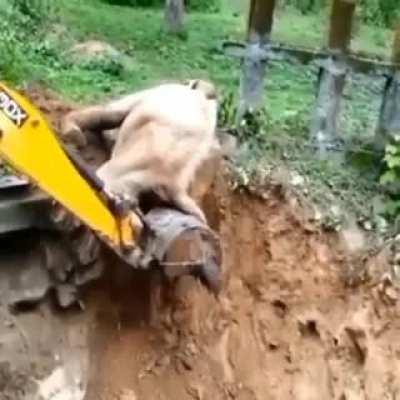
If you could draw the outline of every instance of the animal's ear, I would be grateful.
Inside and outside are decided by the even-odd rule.
[[[196,90],[198,88],[199,84],[200,81],[198,80],[192,80],[190,83],[190,88],[194,90]]]
[[[217,92],[215,86],[210,82],[199,79],[195,79],[197,80],[187,80],[185,83],[190,89],[195,90],[199,90],[203,92],[207,99],[212,100],[216,100],[217,98]]]
[[[184,83],[184,85],[186,85],[191,89],[193,90],[197,89],[197,88],[199,84],[199,80],[185,80]]]

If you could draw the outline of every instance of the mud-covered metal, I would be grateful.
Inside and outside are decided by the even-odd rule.
[[[211,229],[196,218],[174,209],[162,208],[155,208],[145,215],[145,222],[148,228],[148,234],[144,242],[144,253],[140,264],[146,268],[154,267],[158,268],[168,277],[173,277],[189,274],[199,277],[204,284],[216,294],[221,290],[222,282],[222,252],[219,238]]]

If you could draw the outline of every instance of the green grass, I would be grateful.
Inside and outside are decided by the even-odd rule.
[[[117,93],[138,88],[162,80],[197,76],[210,78],[223,88],[235,88],[239,84],[240,66],[238,60],[228,58],[218,52],[218,47],[224,39],[242,40],[245,36],[245,15],[237,15],[238,6],[234,7],[229,1],[224,0],[221,14],[192,13],[187,16],[187,38],[177,38],[166,33],[164,29],[163,14],[161,10],[133,8],[107,5],[99,0],[79,1],[59,1],[61,13],[61,24],[68,27],[60,43],[52,43],[61,53],[75,41],[91,39],[99,39],[109,42],[132,57],[132,63],[129,73],[118,76],[109,76],[95,68],[82,68],[65,64],[62,59],[57,62],[35,53],[30,61],[32,73],[28,76],[46,81],[54,88],[69,97],[80,100],[96,99],[103,94]],[[273,34],[273,40],[290,44],[316,48],[324,46],[326,16],[322,15],[305,16],[291,9],[277,13]],[[269,99],[274,114],[284,104],[288,104],[289,112],[298,98],[310,97],[310,80],[314,78],[302,68],[297,68],[287,65],[272,67]],[[354,48],[358,51],[369,52],[379,56],[385,55],[390,44],[390,35],[387,30],[362,26],[360,37],[354,40]]]
[[[239,83],[240,71],[240,64],[238,60],[226,57],[218,51],[218,47],[224,39],[243,39],[245,35],[245,21],[244,15],[237,16],[237,8],[228,2],[224,3],[223,11],[219,14],[193,13],[187,16],[187,38],[178,38],[167,34],[164,29],[162,10],[150,10],[107,5],[97,0],[91,0],[84,2],[62,2],[62,23],[67,26],[72,40],[80,41],[90,38],[104,40],[112,44],[132,57],[132,65],[129,71],[119,76],[111,76],[96,69],[84,69],[78,66],[58,69],[44,69],[47,80],[54,88],[69,97],[79,100],[88,101],[113,94],[135,90],[162,80],[169,79],[193,77],[202,77],[209,78],[216,82],[220,88],[236,91]],[[297,115],[304,119],[309,118],[315,97],[316,69],[287,63],[272,63],[268,75],[266,98],[267,107],[276,120],[291,118]],[[326,16],[321,15],[305,16],[291,9],[287,9],[284,13],[278,13],[275,24],[273,39],[281,42],[315,48],[324,44],[324,31]],[[357,85],[351,84],[347,90],[350,96],[354,95],[355,99],[345,107],[345,113],[343,118],[344,130],[355,134],[366,133],[362,121],[367,117],[368,125],[374,124],[372,117],[377,113],[376,101],[371,105],[368,90],[359,92]],[[381,41],[388,36],[387,30],[362,26],[360,38],[354,43],[357,50],[368,51],[380,55],[386,50]]]
[[[187,20],[188,34],[186,38],[180,38],[167,34],[163,27],[163,13],[159,10],[136,9],[96,3],[92,1],[84,4],[71,2],[63,6],[63,23],[67,25],[76,40],[98,39],[106,41],[132,57],[132,65],[129,72],[119,77],[111,77],[107,86],[113,86],[113,92],[122,92],[128,90],[134,90],[161,80],[194,77],[210,78],[223,87],[238,85],[239,74],[238,63],[227,58],[218,52],[218,47],[223,39],[238,36],[239,18],[215,14],[204,14],[198,13],[190,15]],[[56,89],[69,96],[80,99],[98,98],[104,92],[104,86],[93,75],[93,71],[73,70],[60,70],[50,78],[50,84]]]
[[[40,80],[68,98],[83,102],[100,101],[107,97],[139,89],[163,80],[199,77],[208,78],[216,82],[220,89],[237,92],[240,76],[240,60],[227,57],[219,51],[220,44],[227,39],[244,40],[246,28],[246,19],[239,0],[234,3],[229,0],[223,0],[222,12],[213,14],[196,12],[187,14],[187,37],[170,36],[165,30],[162,10],[115,6],[104,3],[100,0],[70,1],[57,0],[60,17],[58,23],[50,26],[44,40],[22,49],[16,49],[19,62],[8,71],[14,76],[23,75],[23,80]],[[265,97],[266,107],[275,125],[283,127],[287,125],[307,129],[314,106],[317,75],[317,67],[275,62],[268,69]],[[367,79],[351,77],[346,88],[340,127],[346,135],[370,137],[374,131],[380,103],[380,92],[384,83]],[[324,45],[328,14],[303,15],[289,7],[283,12],[277,11],[272,40],[316,49]],[[129,57],[129,69],[117,68],[109,62],[85,63],[73,63],[65,53],[73,44],[87,39],[99,39],[111,44]],[[372,27],[361,26],[360,32],[353,44],[354,49],[380,56],[387,55],[390,44],[390,34],[388,30]],[[6,4],[5,0],[0,0],[0,10]]]
[[[237,8],[226,2],[220,14],[192,13],[187,16],[187,38],[180,38],[165,33],[162,10],[132,8],[108,5],[98,0],[79,2],[75,0],[69,2],[61,1],[61,24],[69,28],[61,35],[50,34],[49,49],[45,48],[33,55],[29,65],[31,72],[29,76],[43,81],[68,98],[84,102],[97,101],[107,97],[134,90],[168,79],[195,77],[211,78],[223,90],[237,91],[240,75],[240,61],[221,54],[218,48],[224,39],[242,39],[245,34],[245,17],[237,14]],[[286,63],[272,63],[269,68],[266,89],[266,105],[272,118],[283,126],[289,120],[300,119],[304,127],[308,126],[314,103],[317,74],[317,68]],[[112,74],[100,65],[75,65],[68,62],[62,54],[59,58],[54,52],[61,54],[75,42],[90,39],[105,40],[129,56],[132,61],[128,70]],[[348,134],[369,136],[373,133],[379,106],[379,95],[374,94],[374,101],[370,101],[369,81],[358,84],[351,81],[346,89],[348,97],[352,97],[352,101],[345,101],[341,127]],[[284,13],[279,12],[276,19],[273,39],[282,42],[310,47],[319,47],[324,41],[324,16],[305,16],[288,8]],[[380,42],[387,32],[382,29],[372,28],[367,30],[369,41],[360,42],[369,45],[371,49],[379,47]]]
[[[297,11],[289,8],[277,15],[272,36],[274,41],[315,49],[325,46],[327,41],[329,21],[329,15],[328,11],[317,14],[304,15]],[[354,34],[351,45],[352,52],[360,53],[366,56],[375,57],[382,59],[386,59],[390,58],[393,35],[391,30],[379,27],[371,26],[362,23]]]
[[[323,15],[303,15],[298,11],[291,9],[287,9],[283,12],[279,12],[276,16],[272,35],[272,39],[275,41],[288,44],[295,46],[303,46],[309,48],[319,48],[324,45],[325,33],[324,29],[326,25],[327,16]]]
[[[381,59],[387,60],[390,59],[393,39],[393,33],[391,30],[387,29],[373,27],[363,24],[365,25],[361,25],[359,33],[352,41],[352,47],[353,51],[373,57],[376,56]]]

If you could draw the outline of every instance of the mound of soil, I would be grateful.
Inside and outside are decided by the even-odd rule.
[[[103,58],[101,57],[119,58],[123,56],[119,51],[109,44],[101,41],[90,40],[88,41],[76,44],[70,49],[68,53],[77,61],[88,59]]]
[[[204,197],[202,203],[213,226],[220,233],[224,246],[225,289],[219,299],[215,299],[190,278],[185,278],[171,291],[165,290],[156,312],[157,317],[153,325],[148,324],[148,286],[138,282],[122,281],[107,287],[100,303],[95,306],[99,312],[96,328],[93,332],[93,350],[92,379],[87,399],[241,399],[245,400],[286,399],[393,399],[400,395],[400,346],[396,339],[400,330],[396,290],[390,291],[390,296],[384,296],[380,286],[348,288],[343,279],[346,257],[342,254],[336,237],[314,230],[303,224],[300,211],[293,201],[288,201],[279,188],[272,188],[260,198],[247,194],[232,193],[226,184],[227,176],[220,176],[211,192]]]

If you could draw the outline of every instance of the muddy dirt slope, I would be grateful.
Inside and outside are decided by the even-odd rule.
[[[98,320],[92,335],[93,341],[91,371],[88,400],[105,399],[137,400],[142,399],[233,399],[254,400],[277,399],[316,400],[395,399],[400,397],[400,347],[398,339],[400,327],[396,290],[384,295],[376,288],[346,288],[342,276],[346,265],[334,238],[305,228],[298,216],[298,209],[285,199],[278,188],[269,190],[262,200],[246,194],[232,194],[221,176],[212,191],[202,201],[212,225],[221,233],[225,255],[225,290],[217,302],[190,278],[180,282],[174,296],[165,299],[158,313],[159,319],[152,327],[146,322],[147,296],[145,284],[122,279],[104,291],[102,300],[94,305],[98,311]]]
[[[213,228],[220,234],[224,251],[224,290],[217,300],[191,278],[184,278],[174,287],[165,289],[157,302],[152,295],[148,274],[131,271],[111,257],[107,263],[107,272],[103,279],[85,294],[85,314],[90,315],[84,328],[85,339],[80,341],[81,330],[68,338],[86,349],[88,377],[85,400],[290,400],[367,400],[400,399],[400,325],[397,289],[379,284],[348,287],[344,278],[350,266],[334,235],[324,233],[305,222],[298,204],[278,187],[266,188],[261,196],[232,192],[228,184],[228,173],[221,171],[210,190],[199,197]],[[57,315],[58,327],[65,321],[78,318],[72,311],[67,316]],[[54,394],[51,399],[65,399]],[[3,391],[8,384],[3,379]]]

